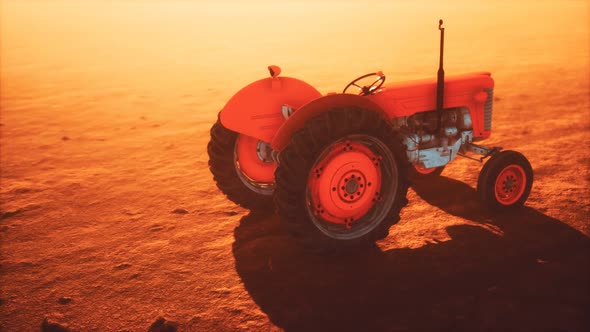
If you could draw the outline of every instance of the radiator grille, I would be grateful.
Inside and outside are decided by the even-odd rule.
[[[493,88],[484,89],[484,91],[488,94],[487,99],[484,105],[484,130],[491,130],[492,124],[492,118],[493,98]]]

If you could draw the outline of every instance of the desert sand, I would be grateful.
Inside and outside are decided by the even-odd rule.
[[[37,331],[45,318],[76,331],[145,331],[161,316],[187,331],[590,331],[590,9],[587,1],[404,1],[348,1],[254,2],[246,4],[236,1],[5,1],[0,1],[0,102],[0,331]],[[437,66],[439,17],[446,19],[446,75],[475,71],[491,71],[496,82],[492,138],[483,143],[523,152],[533,164],[536,182],[525,207],[511,214],[491,215],[481,208],[474,195],[480,163],[460,158],[446,168],[440,179],[429,183],[416,182],[408,193],[409,205],[402,212],[402,219],[374,249],[341,257],[313,255],[302,250],[284,230],[271,210],[258,216],[236,206],[219,192],[208,169],[206,147],[210,128],[223,105],[241,86],[267,76],[266,65],[278,64],[285,75],[304,79],[324,93],[341,90],[350,80],[365,73],[382,69],[390,82],[435,76]]]

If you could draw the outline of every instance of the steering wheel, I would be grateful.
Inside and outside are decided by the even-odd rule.
[[[374,93],[377,90],[384,84],[386,77],[380,70],[379,72],[366,74],[355,79],[351,82],[344,88],[343,93],[345,93],[352,85],[359,89],[359,95],[364,96]],[[356,83],[361,80],[373,76],[377,76],[376,80],[368,86],[360,86]]]

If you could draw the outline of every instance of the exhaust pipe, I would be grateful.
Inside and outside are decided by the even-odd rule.
[[[442,128],[443,103],[444,101],[444,74],[443,63],[444,41],[444,32],[445,28],[442,25],[444,20],[440,19],[438,28],[440,31],[440,43],[439,66],[437,76],[437,85],[436,106],[436,110],[438,114],[438,122],[436,132],[440,131]]]

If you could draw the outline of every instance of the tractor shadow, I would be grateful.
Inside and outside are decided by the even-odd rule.
[[[526,207],[509,214],[487,216],[479,207],[474,189],[464,183],[444,177],[426,183],[414,183],[414,190],[425,201],[449,213],[469,220],[493,225],[501,230],[502,235],[495,234],[482,227],[466,225],[447,227],[451,240],[414,249],[397,249],[382,251],[377,247],[365,251],[344,256],[318,256],[301,250],[281,227],[276,216],[245,216],[235,231],[233,250],[237,271],[252,298],[273,323],[287,331],[590,331],[590,242],[588,237],[558,220]],[[390,232],[395,237],[395,225]]]

